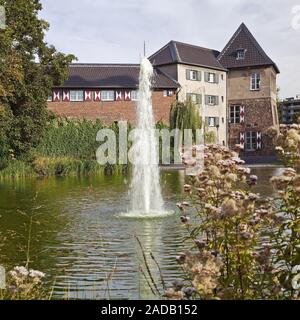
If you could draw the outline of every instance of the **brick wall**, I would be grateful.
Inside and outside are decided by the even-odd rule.
[[[94,120],[98,119],[102,120],[104,124],[110,124],[116,121],[125,120],[131,123],[134,123],[136,119],[136,101],[124,101],[102,102],[89,101],[81,102],[64,102],[48,102],[48,109],[60,116],[70,118]],[[163,97],[163,91],[154,91],[152,97],[154,114],[156,122],[161,120],[165,123],[169,122],[170,105],[176,100],[176,95],[169,97]]]
[[[261,132],[262,134],[262,150],[251,151],[247,152],[247,151],[242,152],[242,155],[250,156],[265,155],[274,155],[274,146],[272,140],[266,133],[269,128],[275,125],[272,107],[272,98],[263,98],[261,99],[233,100],[229,100],[228,105],[229,107],[233,105],[239,105],[245,107],[245,124],[230,124],[229,127],[228,138],[230,147],[234,148],[236,144],[239,144],[240,132],[250,132],[248,131]]]

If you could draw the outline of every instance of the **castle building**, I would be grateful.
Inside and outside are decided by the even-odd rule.
[[[228,146],[233,148],[237,145],[241,145],[243,156],[272,155],[274,152],[273,142],[266,132],[271,127],[279,127],[276,97],[277,90],[276,79],[279,70],[275,63],[271,60],[258,43],[243,22],[220,54],[218,60],[222,65],[228,69],[227,85],[228,103],[228,120],[229,124],[228,133]]]
[[[215,50],[175,41],[171,41],[148,58],[154,66],[153,93],[153,107],[156,121],[168,123],[171,105],[175,101],[185,101],[190,98],[198,107],[205,126],[205,130],[215,132],[217,143],[235,148],[238,143],[242,149],[242,155],[248,156],[255,155],[268,155],[273,153],[273,145],[266,131],[272,126],[278,127],[278,117],[276,103],[276,79],[279,69],[263,50],[245,25],[241,24],[222,52]],[[139,64],[71,64],[69,68],[69,77],[62,86],[53,88],[53,92],[48,101],[48,108],[60,116],[71,118],[101,119],[106,124],[123,120],[134,123],[136,118],[136,105],[139,75]]]
[[[227,81],[227,69],[223,67],[217,59],[219,52],[214,50],[183,43],[172,41],[165,46],[149,58],[153,65],[167,74],[177,81],[180,85],[177,95],[177,99],[183,102],[190,98],[199,108],[200,114],[205,123],[205,130],[214,131],[218,143],[225,145],[227,144],[227,115],[226,111],[227,99],[226,93]]]

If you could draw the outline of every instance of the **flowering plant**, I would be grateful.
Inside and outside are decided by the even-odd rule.
[[[264,198],[252,191],[252,187],[257,183],[257,177],[250,174],[250,169],[246,168],[243,161],[239,159],[236,153],[220,146],[206,146],[204,170],[198,175],[189,178],[189,184],[184,185],[184,190],[189,200],[178,204],[181,214],[181,222],[186,228],[191,249],[180,255],[177,259],[186,276],[181,287],[175,286],[167,291],[167,297],[172,298],[172,294],[178,298],[182,291],[184,298],[217,299],[272,299],[299,298],[299,277],[296,271],[300,263],[300,254],[299,217],[300,199],[299,194],[300,180],[294,169],[287,169],[281,177],[273,178],[272,182],[279,192],[278,199]],[[185,292],[191,293],[189,297]]]

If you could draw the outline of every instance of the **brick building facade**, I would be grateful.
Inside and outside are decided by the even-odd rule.
[[[86,119],[91,120],[100,119],[105,124],[110,124],[116,121],[127,121],[131,123],[135,123],[136,117],[136,101],[113,101],[109,102],[97,101],[93,100],[89,101],[76,102],[66,101],[49,102],[49,109],[59,116],[74,119]],[[165,123],[169,123],[169,113],[171,104],[176,100],[176,94],[169,96],[164,96],[164,91],[160,90],[155,90],[152,97],[154,114],[156,122],[161,121]]]
[[[110,124],[116,121],[127,121],[131,123],[135,123],[136,117],[136,106],[139,78],[139,65],[122,64],[71,64],[69,68],[69,77],[63,86],[54,88],[52,95],[48,99],[48,108],[59,116],[74,119],[86,119],[93,120],[100,119],[105,124]],[[153,83],[153,94],[152,99],[154,112],[156,121],[169,122],[170,107],[176,99],[176,95],[179,85],[176,81],[155,67]]]
[[[242,155],[248,156],[255,155],[271,155],[274,149],[267,132],[270,127],[278,127],[278,117],[276,103],[276,78],[279,70],[275,63],[269,58],[245,25],[241,24],[222,52],[179,42],[172,41],[152,55],[149,59],[154,66],[153,93],[153,107],[156,121],[162,121],[168,124],[171,105],[175,100],[184,101],[190,97],[199,108],[206,130],[215,132],[218,144],[229,145],[232,149],[238,144],[242,149]],[[109,124],[115,121],[126,120],[134,124],[136,117],[136,103],[139,78],[139,65],[127,64],[71,64],[69,79],[61,87],[53,88],[53,93],[48,102],[48,108],[60,116],[71,118],[101,119],[104,123]]]

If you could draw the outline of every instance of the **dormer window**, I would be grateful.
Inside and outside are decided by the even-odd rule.
[[[245,49],[238,49],[237,52],[237,60],[243,60],[245,59],[245,55],[246,51]]]

